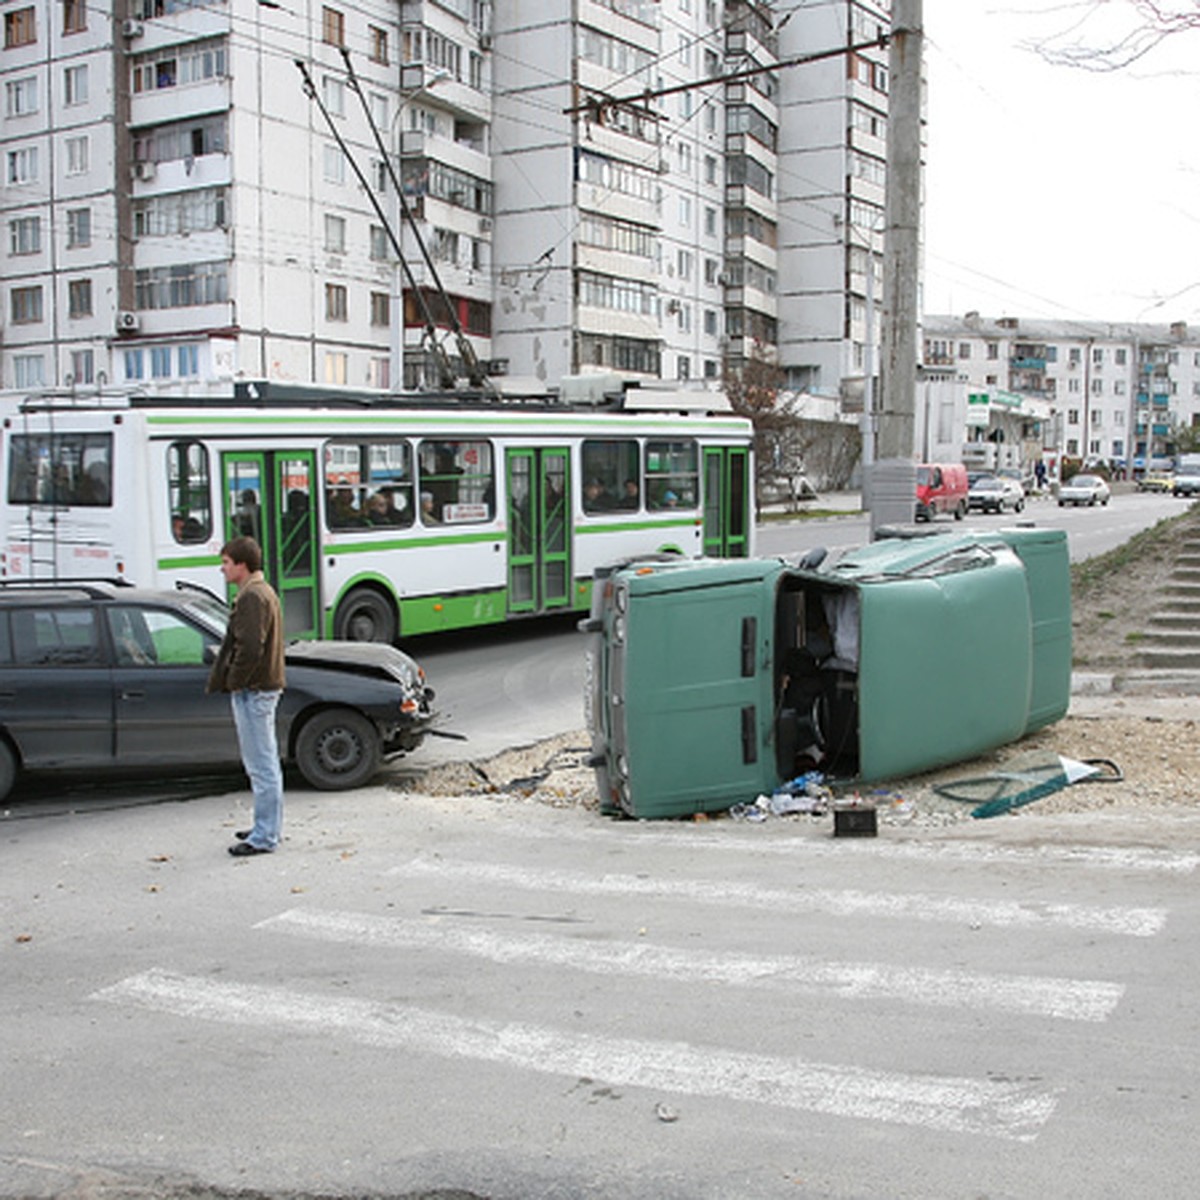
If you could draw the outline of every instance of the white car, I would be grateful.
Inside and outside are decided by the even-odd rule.
[[[1010,477],[985,475],[980,477],[971,485],[968,495],[968,505],[970,509],[986,512],[1003,513],[1007,508],[1017,513],[1023,511],[1025,500],[1025,494],[1019,481]]]
[[[1061,507],[1067,504],[1093,506],[1098,503],[1107,506],[1111,495],[1109,485],[1101,476],[1092,474],[1078,474],[1060,487],[1057,504]]]

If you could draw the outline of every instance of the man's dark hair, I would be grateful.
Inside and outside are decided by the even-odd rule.
[[[259,544],[252,536],[238,536],[228,541],[221,549],[221,555],[227,557],[235,563],[247,565],[251,572],[261,571],[263,558],[262,550]]]

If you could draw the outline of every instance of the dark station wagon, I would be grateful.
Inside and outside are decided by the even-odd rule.
[[[44,587],[0,587],[0,799],[8,794],[21,772],[148,773],[181,774],[237,768],[241,763],[228,695],[204,693],[210,665],[223,636],[228,610],[218,598],[197,590],[155,591],[99,583]],[[313,787],[333,791],[359,786],[374,777],[381,762],[415,750],[434,725],[433,694],[418,663],[398,649],[374,643],[294,642],[286,648],[287,684],[277,714],[280,753]]]

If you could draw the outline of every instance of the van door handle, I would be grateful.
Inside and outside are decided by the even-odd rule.
[[[746,706],[741,709],[741,731],[743,762],[748,765],[757,762],[757,729],[756,710],[755,706]]]
[[[757,617],[752,616],[743,618],[742,623],[741,646],[741,676],[746,677],[753,677],[756,669]]]

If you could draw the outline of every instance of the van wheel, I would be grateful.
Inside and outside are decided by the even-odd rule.
[[[394,644],[397,634],[395,614],[390,604],[377,592],[369,588],[362,587],[353,589],[339,605],[334,624],[335,637],[343,640],[389,644]]]

